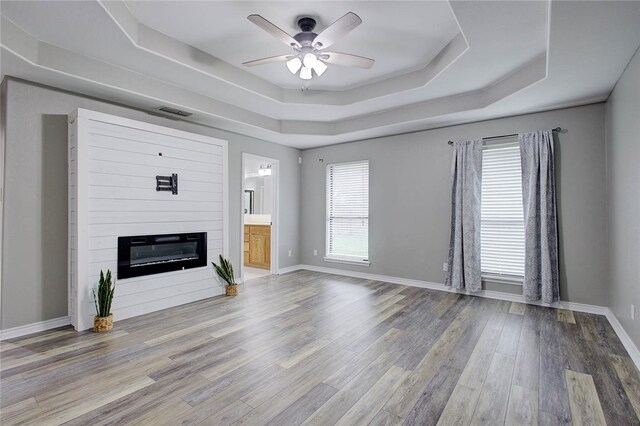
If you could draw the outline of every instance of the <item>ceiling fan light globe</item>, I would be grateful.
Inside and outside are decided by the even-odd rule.
[[[302,67],[302,63],[300,59],[296,57],[286,62],[287,67],[292,74],[296,74],[300,69]]]
[[[327,65],[322,62],[322,61],[319,60],[314,64],[313,69],[319,77],[320,76],[326,71],[327,67],[328,69]]]
[[[312,53],[308,53],[304,55],[303,62],[304,66],[308,68],[313,68],[317,62],[318,61],[316,56]]]
[[[312,69],[305,66],[304,65],[301,69],[299,77],[304,80],[308,80],[312,79]]]

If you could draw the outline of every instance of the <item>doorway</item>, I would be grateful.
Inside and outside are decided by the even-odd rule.
[[[271,158],[246,153],[242,154],[242,182],[241,257],[241,275],[243,282],[275,274],[277,270],[277,211],[278,199],[279,161]]]

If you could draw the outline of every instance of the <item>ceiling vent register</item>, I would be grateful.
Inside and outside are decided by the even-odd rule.
[[[188,117],[194,114],[192,113],[174,108],[165,106],[163,106],[158,108],[158,110],[164,112],[182,117]]]

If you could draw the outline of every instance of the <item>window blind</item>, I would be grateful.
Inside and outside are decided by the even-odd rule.
[[[516,137],[511,137],[507,141],[485,145],[483,150],[482,165],[481,235],[481,266],[483,277],[497,277],[507,279],[521,280],[524,275],[524,221],[523,214],[521,164],[519,144]]]
[[[328,165],[326,171],[327,201],[327,233],[326,256],[329,259],[364,262],[368,262],[368,233],[369,211],[369,161],[359,161],[355,162],[332,164]]]

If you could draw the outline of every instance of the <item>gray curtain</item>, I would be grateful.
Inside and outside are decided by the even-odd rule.
[[[481,241],[480,237],[481,227],[481,188],[482,166],[482,139],[477,140],[459,141],[454,142],[454,151],[452,163],[451,223],[451,232],[448,261],[448,271],[445,282],[449,286],[458,289],[466,289],[470,291],[481,291]]]
[[[525,300],[530,301],[542,300],[545,304],[559,301],[558,242],[558,233],[556,207],[553,132],[549,130],[528,133],[519,134],[522,169],[522,182],[523,204],[525,228],[525,267],[523,293]]]

